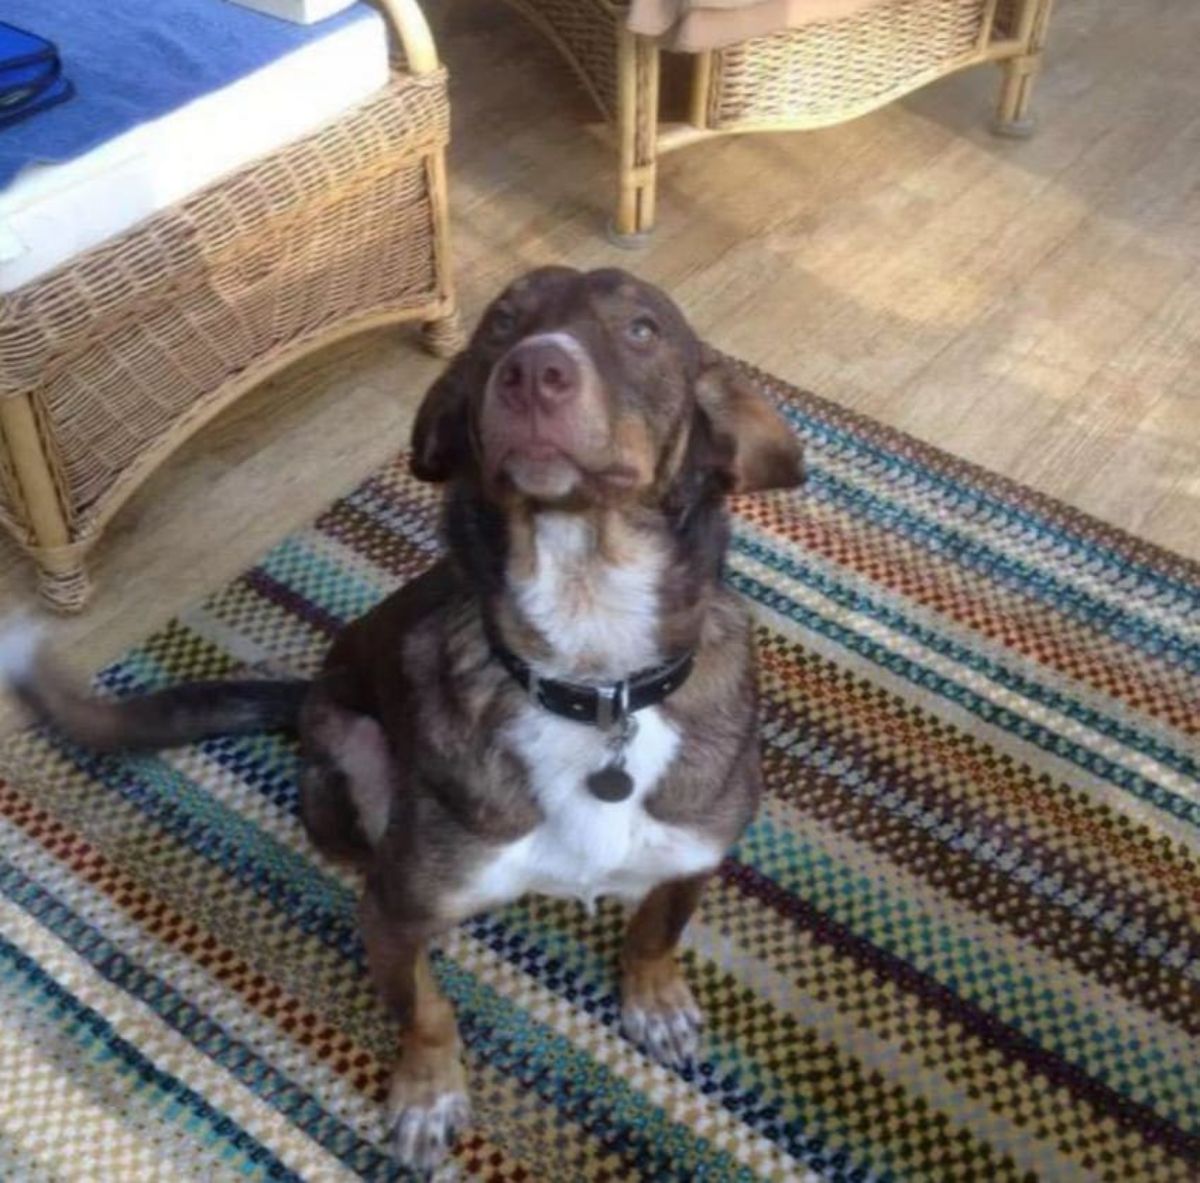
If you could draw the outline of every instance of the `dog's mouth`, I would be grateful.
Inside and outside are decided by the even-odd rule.
[[[580,492],[604,500],[636,488],[640,480],[640,473],[634,465],[618,460],[602,464],[588,463],[552,441],[535,439],[509,449],[495,467],[495,473],[508,482],[515,491],[529,497],[546,500],[558,500]]]
[[[562,448],[552,442],[534,439],[508,449],[497,465],[497,472],[518,492],[530,497],[556,499],[569,495],[582,483],[583,470]]]

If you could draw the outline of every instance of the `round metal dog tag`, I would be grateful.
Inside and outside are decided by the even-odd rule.
[[[607,802],[617,802],[626,799],[633,791],[633,780],[623,767],[610,765],[589,775],[586,781],[587,788],[597,799]]]

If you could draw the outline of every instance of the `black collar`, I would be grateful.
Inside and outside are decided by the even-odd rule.
[[[690,651],[664,664],[640,671],[621,681],[598,685],[568,682],[539,676],[530,665],[492,636],[490,642],[492,654],[538,706],[562,717],[608,730],[622,723],[634,712],[660,703],[686,682],[692,670],[695,653]]]

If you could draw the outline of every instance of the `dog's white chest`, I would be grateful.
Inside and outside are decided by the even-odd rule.
[[[657,645],[658,621],[658,586],[662,576],[663,557],[655,548],[631,538],[626,541],[627,555],[619,562],[599,561],[594,553],[595,539],[589,526],[572,515],[547,512],[539,515],[535,528],[536,570],[530,577],[514,581],[518,603],[526,618],[552,643],[559,658],[569,663],[586,654],[603,661],[613,679],[661,660]]]
[[[604,735],[594,727],[573,723],[531,706],[515,720],[507,737],[526,765],[544,818],[537,830],[503,847],[480,869],[455,901],[467,912],[504,903],[529,892],[584,900],[589,906],[600,896],[611,895],[633,902],[659,883],[715,867],[723,852],[718,844],[684,827],[661,824],[647,813],[643,804],[676,755],[680,736],[655,707],[638,713],[638,729],[626,751],[625,766],[634,783],[631,795],[621,802],[604,802],[594,797],[585,786],[586,776],[604,766],[608,758]]]

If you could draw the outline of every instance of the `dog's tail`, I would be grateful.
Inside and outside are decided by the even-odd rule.
[[[101,752],[165,749],[213,736],[295,728],[308,683],[304,681],[262,680],[194,682],[128,699],[108,700],[81,691],[45,654],[40,629],[27,622],[17,622],[0,631],[0,684],[7,683],[20,702],[39,720],[48,723],[79,745]]]

